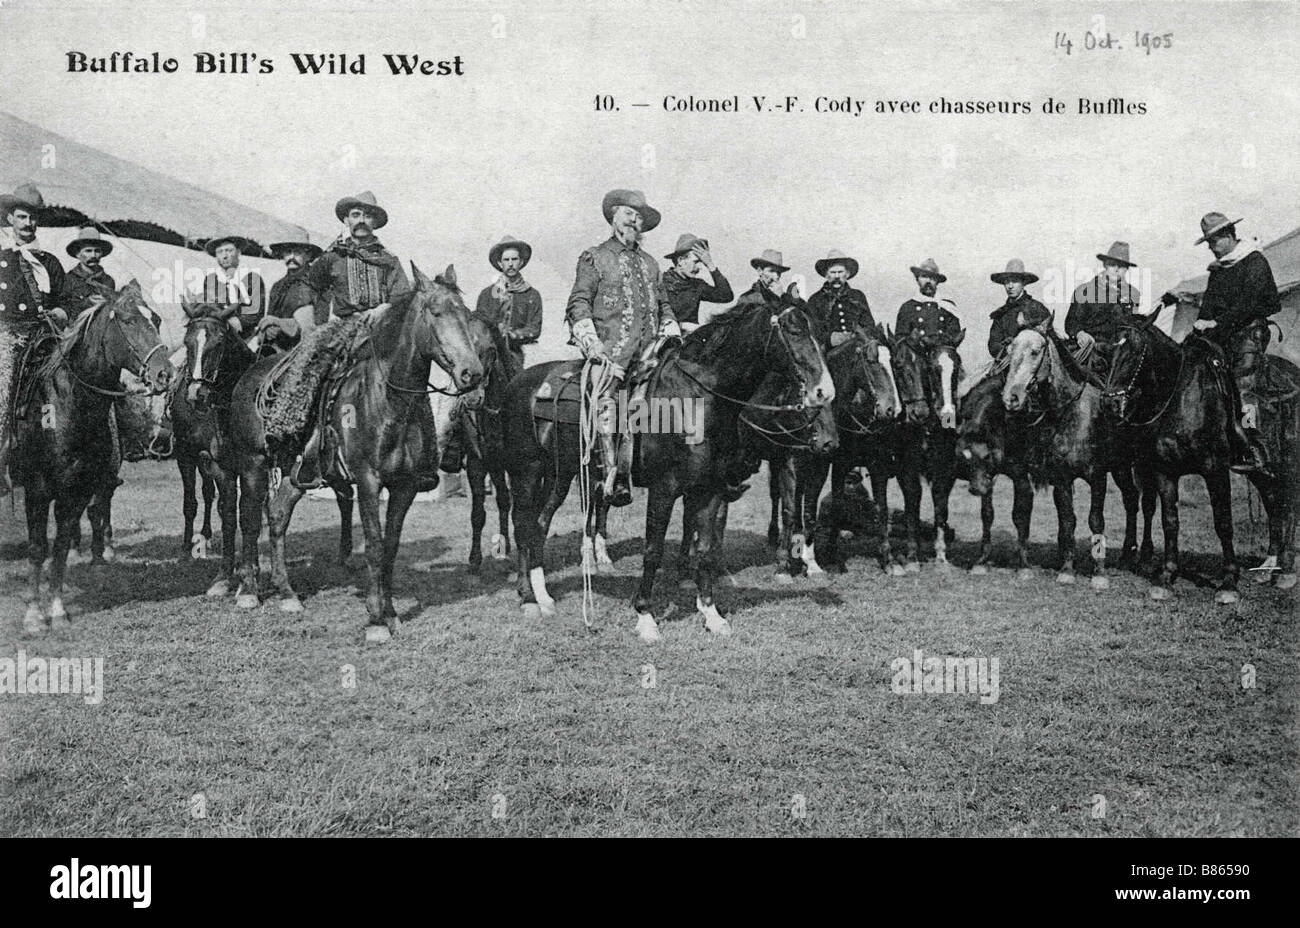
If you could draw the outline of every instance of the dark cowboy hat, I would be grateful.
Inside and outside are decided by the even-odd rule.
[[[910,269],[914,276],[929,276],[935,279],[938,283],[942,283],[947,280],[946,276],[942,274],[933,258],[928,258],[918,266],[912,266]]]
[[[1202,236],[1193,243],[1198,245],[1205,242],[1216,233],[1229,226],[1233,226],[1237,223],[1243,221],[1239,218],[1230,222],[1224,214],[1216,212],[1209,212],[1200,221]]]
[[[77,238],[68,243],[65,250],[69,256],[76,258],[80,249],[90,245],[98,246],[101,250],[103,256],[109,255],[114,247],[112,242],[104,238],[95,227],[84,227],[79,230]]]
[[[751,259],[750,263],[753,268],[757,270],[767,267],[772,267],[782,274],[791,269],[783,264],[783,256],[780,251],[772,249],[765,249],[759,257]]]
[[[310,236],[306,231],[300,228],[301,236],[295,240],[274,243],[268,246],[268,250],[274,258],[283,260],[287,254],[293,251],[302,251],[307,253],[307,261],[310,262],[320,255],[324,251],[321,247],[310,242]]]
[[[815,262],[815,270],[821,276],[826,277],[828,269],[835,264],[843,264],[848,271],[848,278],[853,278],[859,271],[858,261],[837,250],[832,249],[826,257]]]
[[[1130,260],[1130,248],[1129,243],[1121,241],[1115,241],[1106,254],[1097,254],[1097,258],[1104,262],[1111,262],[1122,265],[1126,267],[1136,267],[1137,265]]]
[[[13,193],[0,195],[0,221],[15,208],[26,208],[29,212],[39,213],[45,209],[45,203],[39,190],[31,183],[25,183],[16,188]]]
[[[223,244],[233,244],[241,254],[250,252],[256,254],[261,252],[257,244],[246,238],[234,235],[218,236],[210,240],[205,244],[204,249],[208,254],[215,257],[216,249]]]
[[[1020,259],[1012,259],[1007,262],[1005,271],[992,273],[989,278],[996,284],[1004,284],[1009,280],[1018,279],[1028,285],[1039,280],[1038,276],[1025,271],[1024,264]]]
[[[692,250],[697,243],[706,249],[709,247],[707,241],[691,233],[683,233],[678,239],[674,250],[663,257],[673,261],[680,256]]]
[[[351,209],[358,206],[368,209],[376,215],[375,230],[383,227],[388,222],[388,214],[384,209],[378,206],[375,196],[371,191],[365,191],[354,197],[345,197],[337,202],[335,210],[337,219],[342,222]]]
[[[519,252],[521,263],[521,269],[528,264],[531,259],[532,250],[529,244],[511,235],[507,235],[499,242],[492,246],[489,252],[489,262],[496,270],[501,271],[500,263],[501,257],[505,250],[513,248]]]
[[[621,205],[630,207],[636,210],[643,218],[643,232],[648,232],[657,227],[662,218],[660,212],[648,205],[643,192],[639,190],[615,189],[608,192],[604,197],[602,203],[602,211],[606,222],[611,222],[615,208]]]

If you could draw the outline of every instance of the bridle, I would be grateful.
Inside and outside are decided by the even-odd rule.
[[[891,419],[872,416],[869,423],[865,423],[855,414],[853,406],[858,405],[849,399],[841,409],[836,423],[840,430],[853,434],[864,436],[875,436],[892,424]],[[867,358],[867,344],[859,344],[854,347],[855,362],[855,374],[865,378],[867,367],[871,362]],[[842,417],[852,424],[847,426],[837,421]],[[873,388],[870,392],[872,400],[877,399]],[[856,384],[857,377],[853,379]]]
[[[384,378],[386,387],[402,394],[411,395],[425,395],[438,394],[454,397],[460,397],[472,391],[476,387],[470,387],[458,390],[447,390],[428,381],[424,387],[416,388],[407,387],[394,383],[390,373],[385,373]],[[430,321],[435,350],[433,361],[454,381],[449,370],[452,361],[447,354]],[[427,304],[434,298],[434,294],[416,294],[425,298],[426,302],[422,302],[418,310],[422,317],[427,316],[432,320],[434,314]],[[378,354],[373,354],[377,364],[379,360]]]
[[[1137,382],[1146,364],[1149,354],[1148,344],[1143,340],[1138,361],[1126,386],[1120,389],[1108,389],[1103,392],[1103,401],[1110,401],[1113,405],[1116,400],[1128,401],[1135,398],[1137,390]],[[1120,414],[1115,417],[1125,426],[1144,427],[1152,424],[1162,417],[1168,409],[1178,391],[1177,386],[1181,381],[1186,364],[1186,350],[1179,350],[1180,359],[1179,368],[1168,396],[1153,416],[1143,422],[1134,422],[1124,414]],[[1114,374],[1114,363],[1112,358],[1111,374]],[[1129,331],[1136,331],[1129,326]],[[1126,401],[1120,408],[1127,405]]]
[[[82,341],[91,322],[98,313],[111,304],[99,297],[86,312],[88,317],[77,336],[75,343],[68,345],[66,350],[62,352],[60,361],[76,384],[88,391],[104,397],[116,399],[130,395],[132,391],[108,389],[86,382],[68,362],[68,353]],[[160,341],[141,358],[129,338],[124,338],[129,354],[137,363],[137,369],[130,371],[142,381],[147,382],[146,373],[150,362],[155,353],[165,350],[166,346]],[[116,307],[110,311],[110,319],[116,320]]]
[[[1054,351],[1056,347],[1049,336],[1040,332],[1044,340],[1044,350],[1030,377],[1026,393],[1027,400],[1040,391],[1036,389],[1044,382],[1051,383],[1053,379],[1052,372],[1057,362],[1054,359]],[[1035,426],[1041,423],[1048,413],[1054,411],[1051,403],[1044,401],[1039,397],[1043,409],[1032,422],[1025,423],[1026,426]],[[1086,378],[1066,405],[1072,405],[1076,403],[1089,383]],[[1044,362],[1048,363],[1049,368],[1046,381],[1040,376]],[[1026,409],[1030,406],[1027,402]]]

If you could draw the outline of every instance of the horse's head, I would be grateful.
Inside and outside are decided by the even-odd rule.
[[[1104,413],[1122,422],[1126,422],[1143,391],[1150,388],[1154,371],[1151,356],[1152,343],[1156,337],[1153,333],[1154,318],[1128,322],[1120,327],[1120,336],[1115,342],[1105,390],[1103,394],[1102,407]]]
[[[901,409],[907,423],[924,422],[930,415],[930,407],[927,393],[928,377],[928,349],[917,336],[896,337],[889,335],[892,348],[892,366]]]
[[[969,491],[974,495],[985,496],[992,488],[993,477],[1001,471],[1005,452],[1005,409],[1001,396],[1001,382],[997,376],[989,376],[980,381],[962,399],[960,406],[960,422],[956,444],[959,471],[969,482]]]
[[[182,300],[182,309],[186,317],[184,342],[185,352],[185,368],[181,375],[187,382],[187,399],[192,403],[199,402],[200,394],[215,385],[231,341],[237,337],[227,322],[240,307],[232,304],[224,305],[186,299]]]
[[[1012,341],[1008,350],[1008,364],[1005,383],[1002,390],[1002,398],[1007,411],[1020,413],[1028,407],[1030,390],[1034,385],[1048,380],[1051,375],[1051,362],[1050,357],[1053,347],[1047,335],[1037,327],[1021,329]]]
[[[411,308],[415,318],[412,330],[415,349],[420,356],[436,363],[450,378],[456,391],[466,392],[477,386],[483,378],[484,368],[468,327],[468,312],[456,282],[454,267],[449,265],[443,273],[430,280],[412,262],[411,269],[415,284]]]
[[[889,342],[880,330],[860,327],[853,332],[853,338],[830,350],[828,357],[840,403],[848,404],[854,419],[865,415],[869,420],[890,421],[899,413],[900,404],[892,367],[892,354]]]
[[[774,367],[786,371],[799,385],[801,402],[810,407],[828,406],[834,398],[835,390],[805,302],[790,294],[785,294],[778,305],[753,315],[766,319],[769,330],[764,340],[764,360]]]
[[[966,330],[962,329],[954,340],[937,340],[929,347],[927,368],[929,379],[929,394],[932,400],[933,411],[937,417],[942,428],[955,430],[957,423],[957,388],[961,378],[962,364],[957,349],[964,339]]]
[[[163,392],[175,374],[138,282],[133,279],[110,298],[99,294],[92,297],[91,307],[85,311],[86,320],[74,328],[72,337],[82,340],[87,349],[86,358],[98,357],[109,370],[99,371],[100,375],[116,378],[122,370],[137,376],[150,392]],[[102,348],[92,348],[97,340]]]

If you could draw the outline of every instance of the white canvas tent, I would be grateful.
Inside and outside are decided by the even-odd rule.
[[[1282,311],[1273,318],[1281,331],[1281,339],[1276,332],[1268,351],[1300,365],[1300,227],[1261,248],[1270,265],[1281,297]],[[1198,314],[1200,297],[1208,280],[1208,275],[1201,275],[1179,283],[1172,291],[1180,300],[1175,312],[1172,334],[1180,341],[1190,329]]]

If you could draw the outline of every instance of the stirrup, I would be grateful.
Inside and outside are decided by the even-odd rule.
[[[301,470],[307,461],[303,454],[298,454],[290,474],[290,482],[296,489],[304,491],[317,489],[325,485],[325,481],[319,471],[319,467],[317,465],[315,478],[306,480],[302,479]],[[318,462],[318,456],[315,456],[315,461]]]

